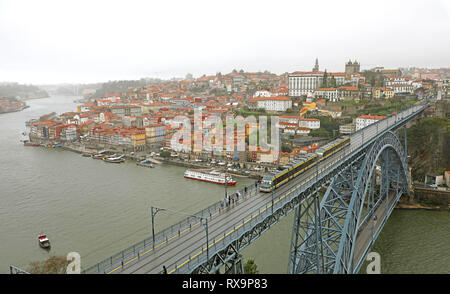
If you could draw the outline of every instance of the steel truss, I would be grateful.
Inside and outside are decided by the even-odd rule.
[[[304,201],[296,208],[292,234],[290,255],[288,269],[288,273],[357,273],[364,259],[400,197],[404,193],[409,193],[409,181],[406,154],[397,136],[391,132],[386,132],[369,146],[367,152],[355,157],[353,161],[332,178],[326,192],[321,200],[317,191]],[[378,176],[376,170],[377,164],[382,171]]]
[[[10,274],[30,274],[30,273],[18,267],[11,265],[10,266]]]

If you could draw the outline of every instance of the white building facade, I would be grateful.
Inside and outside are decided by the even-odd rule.
[[[316,89],[320,87],[322,83],[324,72],[316,71],[318,72],[294,72],[288,75],[288,80],[289,96],[293,97],[305,95],[312,92]]]
[[[299,127],[307,128],[312,129],[319,129],[320,127],[320,120],[318,119],[308,119],[304,118],[306,119],[299,119]]]
[[[287,109],[292,108],[292,101],[290,98],[281,96],[276,96],[278,97],[261,97],[250,99],[249,102],[254,106],[252,107],[257,109],[261,108],[267,110],[265,111],[270,111],[285,112]]]
[[[385,116],[375,116],[367,115],[363,115],[356,118],[356,131],[360,130],[360,129],[364,128],[369,125],[374,123],[387,117]]]

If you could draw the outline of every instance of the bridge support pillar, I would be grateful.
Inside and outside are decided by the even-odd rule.
[[[320,200],[319,193],[314,190],[314,194],[299,204],[295,211],[293,231],[292,232],[290,255],[288,267],[288,273],[295,273],[307,269],[312,272],[317,273],[323,273],[323,258],[321,242],[322,237],[320,227]],[[305,253],[305,258],[300,260],[296,260],[301,250]],[[309,232],[314,232],[310,234],[306,234]]]

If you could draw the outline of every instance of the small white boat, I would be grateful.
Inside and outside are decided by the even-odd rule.
[[[44,249],[50,249],[51,245],[50,246],[50,242],[46,235],[47,234],[39,234],[38,237],[40,247]]]

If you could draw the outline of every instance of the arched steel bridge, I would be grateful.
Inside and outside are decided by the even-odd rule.
[[[162,273],[164,268],[169,273],[238,273],[243,271],[240,251],[291,212],[295,211],[288,267],[288,273],[357,273],[396,204],[402,194],[409,194],[409,175],[407,163],[406,136],[406,123],[419,116],[428,105],[423,103],[388,117],[352,134],[350,146],[334,154],[271,193],[261,193],[253,186],[241,191],[241,197],[229,207],[223,207],[219,202],[150,237],[91,267],[84,269],[82,273],[126,274],[131,273]],[[404,142],[400,142],[397,133],[403,129],[405,133]]]

